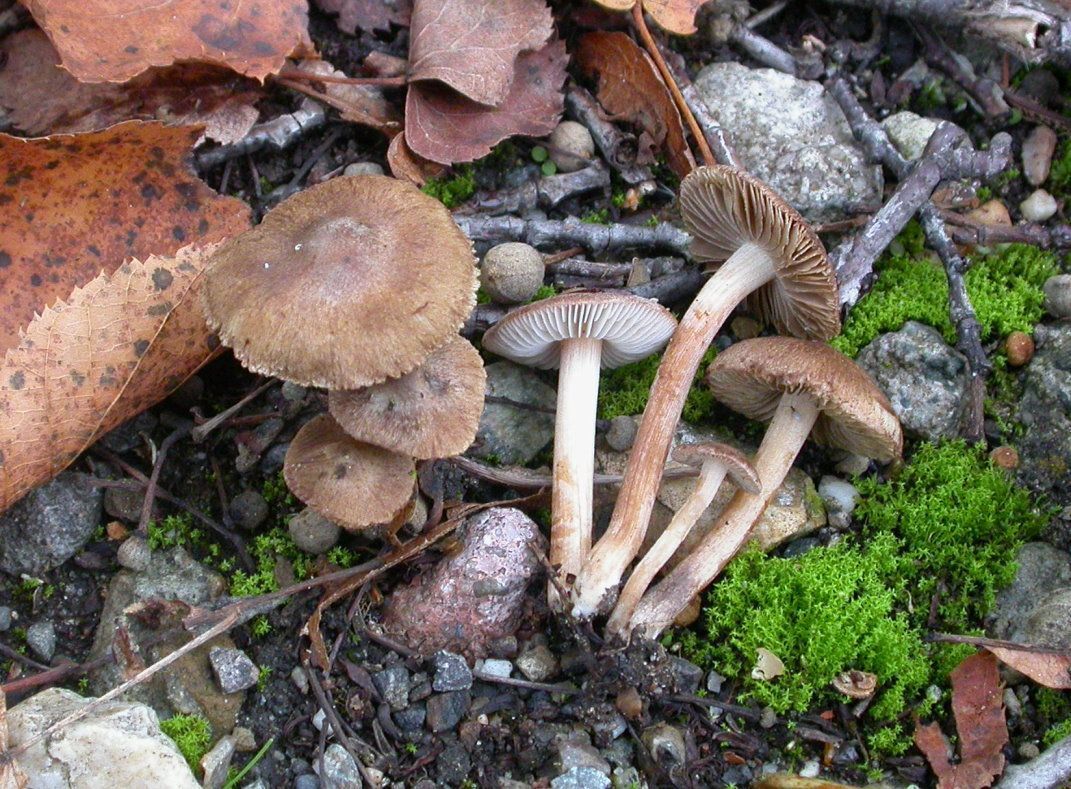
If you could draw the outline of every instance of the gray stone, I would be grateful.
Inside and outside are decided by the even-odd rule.
[[[432,682],[433,690],[438,692],[468,690],[473,684],[473,675],[464,657],[460,655],[444,651],[438,651],[433,657],[435,672]]]
[[[395,710],[405,709],[409,702],[410,677],[408,670],[403,666],[392,666],[371,674],[373,683],[385,701]]]
[[[245,690],[256,685],[259,677],[259,668],[242,650],[217,647],[210,650],[209,659],[218,682],[223,693],[229,694]]]
[[[316,775],[309,773],[296,776],[294,783],[294,789],[320,789],[321,783],[319,779]]]
[[[628,451],[632,447],[638,428],[637,422],[634,417],[626,415],[619,415],[611,420],[606,436],[607,443],[611,449],[620,452]]]
[[[937,127],[937,122],[932,119],[923,117],[909,111],[902,111],[889,116],[880,123],[894,145],[907,160],[912,161],[920,158],[931,136]]]
[[[1058,203],[1050,193],[1042,189],[1037,189],[1020,203],[1020,209],[1023,219],[1032,222],[1044,222],[1054,216],[1058,209]]]
[[[556,399],[555,390],[542,381],[535,371],[507,361],[500,361],[485,366],[487,378],[485,391],[488,395],[550,410],[543,412],[500,403],[487,403],[481,416],[475,442],[470,452],[478,457],[505,465],[526,465],[552,440]]]
[[[1041,598],[1032,608],[1028,615],[1013,629],[1011,639],[1019,643],[1025,643],[1057,649],[1065,649],[1071,646],[1071,588],[1065,588],[1053,592]]]
[[[55,652],[57,638],[54,626],[50,621],[39,621],[30,625],[26,631],[26,640],[27,644],[36,657],[46,663],[50,662]]]
[[[553,789],[605,789],[611,786],[610,778],[600,771],[590,767],[577,767],[551,780],[550,785]]]
[[[404,710],[394,711],[391,716],[398,727],[404,731],[415,731],[421,729],[425,722],[427,713],[424,704],[412,704]]]
[[[304,552],[315,555],[325,553],[337,544],[341,531],[338,525],[309,508],[306,508],[290,519],[288,526],[288,532],[297,547]]]
[[[229,736],[234,743],[236,751],[242,753],[252,752],[257,749],[257,742],[254,732],[248,728],[237,725]]]
[[[697,692],[703,677],[703,669],[686,659],[671,655],[669,661],[673,672],[675,685],[677,692],[685,694],[693,694]]]
[[[130,451],[139,446],[143,440],[142,436],[151,434],[158,422],[156,416],[150,411],[144,411],[135,417],[126,421],[105,434],[100,440],[105,447],[118,454],[122,454]]]
[[[817,778],[820,773],[820,765],[819,761],[815,759],[807,760],[799,771],[800,778],[801,777],[810,779]]]
[[[641,777],[637,768],[629,766],[615,768],[611,776],[612,786],[616,789],[635,789],[644,785],[641,781]]]
[[[803,80],[769,69],[752,69],[733,61],[706,65],[695,79],[695,86],[716,119],[728,132],[745,168],[774,189],[812,222],[833,221],[874,209],[882,203],[882,168],[871,164],[854,138],[841,109],[818,82]]]
[[[1021,461],[1019,472],[1020,479],[1036,490],[1047,494],[1061,506],[1071,505],[1071,486],[1067,482],[1071,467],[1071,323],[1060,323],[1052,326],[1036,326],[1034,334],[1036,353],[1026,370],[1022,398],[1020,402],[1018,416],[1026,431],[1018,447]]]
[[[559,663],[557,658],[545,644],[536,644],[524,650],[517,658],[515,662],[518,669],[531,682],[546,682],[552,679],[557,675],[559,668]]]
[[[596,748],[589,743],[577,738],[570,737],[560,740],[557,745],[558,759],[558,768],[561,772],[565,773],[577,768],[589,767],[609,776],[611,772],[611,765],[602,756]]]
[[[360,789],[362,785],[362,779],[355,760],[343,746],[338,743],[334,743],[325,748],[321,772],[319,759],[315,761],[313,767],[320,773],[323,789]]]
[[[308,694],[310,687],[308,676],[302,666],[295,666],[290,675],[291,679],[295,686],[303,695]]]
[[[1045,296],[1045,308],[1051,316],[1058,318],[1071,318],[1071,274],[1060,274],[1049,277],[1044,284],[1043,289]]]
[[[486,656],[491,642],[514,633],[521,620],[529,585],[543,570],[529,545],[545,543],[536,524],[521,511],[510,508],[492,508],[467,520],[457,533],[462,549],[454,555],[445,557],[435,568],[414,580],[409,586],[396,589],[388,600],[384,615],[386,629],[404,639],[409,646],[425,655],[443,648],[473,658]],[[494,583],[496,594],[485,593],[489,581]]]
[[[1058,140],[1056,133],[1050,127],[1039,125],[1030,131],[1023,142],[1022,149],[1023,175],[1031,186],[1039,186],[1046,181],[1049,175],[1053,156]]]
[[[468,710],[471,703],[471,698],[468,691],[453,691],[431,696],[426,703],[426,726],[434,733],[440,733],[451,730],[456,727]]]
[[[379,164],[372,162],[356,162],[347,165],[342,173],[347,176],[366,175],[384,175],[384,170]]]
[[[679,729],[666,723],[659,723],[645,729],[641,735],[641,739],[656,762],[665,766],[685,764],[687,753],[683,735]]]
[[[138,522],[144,501],[144,491],[121,488],[107,488],[104,493],[103,504],[104,510],[110,517],[130,523]]]
[[[482,674],[500,678],[510,678],[513,666],[509,660],[491,658],[483,661],[481,665]]]
[[[1042,598],[1061,589],[1071,587],[1071,555],[1044,542],[1029,542],[1021,548],[1016,559],[1018,566],[1014,580],[1010,585],[998,593],[995,606],[988,619],[988,630],[994,638],[1010,640],[1013,632],[1028,615]]]
[[[859,499],[859,494],[855,486],[848,482],[828,475],[821,478],[818,488],[818,492],[825,505],[830,525],[839,529],[845,529],[851,522],[851,516]]]
[[[440,785],[456,785],[464,781],[471,769],[471,760],[467,751],[464,746],[458,743],[447,747],[440,753],[436,761],[436,771]]]
[[[5,632],[10,628],[13,617],[13,612],[11,608],[7,606],[0,606],[0,632]]]
[[[35,489],[0,516],[0,570],[15,576],[23,574],[37,576],[60,565],[73,556],[87,543],[100,523],[102,512],[103,489],[93,485],[93,478],[85,474],[73,472],[63,472],[50,482]]]
[[[135,571],[142,571],[148,567],[152,552],[146,539],[137,534],[133,534],[120,545],[117,552],[117,562],[123,567]]]
[[[710,693],[719,694],[725,681],[725,677],[716,671],[711,670],[707,677],[706,688]]]
[[[220,789],[227,780],[229,770],[236,748],[233,740],[229,735],[219,739],[216,743],[201,759],[201,766],[203,770],[203,779],[202,784],[205,789]]]
[[[59,732],[32,746],[18,757],[19,766],[27,775],[30,787],[67,787],[71,789],[94,789],[98,787],[151,787],[163,789],[196,789],[199,785],[173,741],[160,731],[158,718],[152,709],[142,704],[112,700],[102,704],[85,717],[66,726]],[[9,747],[15,748],[34,738],[52,724],[94,702],[68,690],[54,688],[40,692],[8,710]]]
[[[248,531],[253,531],[259,528],[266,520],[269,514],[269,506],[262,494],[254,490],[245,490],[234,497],[231,501],[229,507],[229,514],[237,526]]]
[[[967,401],[968,374],[966,358],[945,343],[939,332],[924,324],[908,321],[900,331],[882,334],[860,351],[856,361],[875,381],[889,399],[906,432],[913,437],[931,441],[958,436]]]

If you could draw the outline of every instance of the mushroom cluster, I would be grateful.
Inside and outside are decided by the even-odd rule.
[[[205,276],[204,303],[208,322],[247,369],[303,385],[328,388],[329,411],[308,421],[290,442],[283,473],[290,489],[313,510],[351,531],[392,520],[412,497],[415,460],[462,453],[474,439],[482,409],[485,377],[481,357],[457,332],[475,304],[476,270],[472,247],[441,203],[403,182],[378,175],[341,176],[298,193],[268,213],[257,227],[229,241],[214,254]]]

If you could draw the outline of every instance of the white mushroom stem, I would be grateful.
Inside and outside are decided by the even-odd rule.
[[[761,491],[756,497],[739,490],[719,516],[713,529],[686,559],[645,595],[636,608],[629,624],[629,631],[639,630],[643,635],[654,638],[669,626],[690,601],[715,579],[729,561],[744,544],[754,524],[758,521],[768,502],[783,482],[808,436],[819,414],[816,402],[809,394],[784,394],[753,461],[761,483]]]
[[[586,338],[574,338],[561,341],[554,441],[550,562],[559,568],[559,580],[568,588],[570,576],[576,577],[590,549],[592,532],[594,456],[598,386],[602,347],[602,340]],[[557,595],[552,586],[549,594],[552,605],[557,605]]]
[[[668,526],[636,566],[622,590],[606,627],[608,634],[622,635],[639,601],[655,576],[672,556],[713,500],[726,476],[727,469],[723,461],[713,458],[704,461],[695,488],[675,514]]]
[[[730,313],[745,297],[775,277],[775,260],[759,245],[747,243],[732,254],[703,287],[680,322],[662,358],[633,446],[623,482],[607,531],[595,546],[576,584],[573,612],[576,616],[592,616],[608,603],[607,596],[620,582],[625,569],[637,554],[642,544],[676,425],[703,354]]]

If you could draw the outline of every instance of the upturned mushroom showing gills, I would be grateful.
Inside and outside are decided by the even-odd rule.
[[[782,333],[824,341],[838,333],[840,321],[836,282],[822,244],[805,220],[764,184],[736,168],[713,166],[696,169],[682,181],[680,196],[681,213],[693,236],[692,255],[699,260],[720,264],[689,307],[663,356],[635,440],[610,524],[591,555],[574,588],[574,615],[592,616],[611,602],[612,592],[642,544],[677,422],[702,356],[731,311],[746,298],[756,315],[772,324]]]
[[[346,432],[358,440],[393,450],[420,459],[442,458],[463,453],[474,440],[483,408],[486,377],[480,355],[469,342],[455,335],[414,370],[401,377],[360,390],[331,390],[328,401],[331,414]]]
[[[595,429],[600,366],[611,368],[642,359],[664,346],[677,323],[672,313],[655,301],[616,292],[577,292],[566,293],[522,307],[512,312],[484,334],[483,348],[519,363],[544,369],[559,368],[553,463],[552,514],[550,561],[559,568],[559,576],[566,587],[575,576],[590,549],[592,521]],[[557,604],[557,595],[551,592],[551,602]]]
[[[308,421],[296,434],[287,451],[284,464],[284,477],[290,490],[314,511],[351,532],[391,520],[408,502],[413,490],[415,466],[410,457],[376,446],[360,442],[345,433],[329,414],[321,414]]]
[[[474,305],[477,273],[471,245],[442,204],[409,184],[383,176],[338,177],[297,193],[269,212],[259,226],[229,241],[213,254],[205,276],[204,301],[208,322],[248,369],[304,385],[340,389],[357,389],[407,374],[459,329]]]
[[[628,623],[637,604],[655,576],[672,556],[713,500],[726,476],[742,491],[754,495],[760,492],[760,480],[753,466],[743,453],[733,447],[721,443],[709,442],[679,446],[672,455],[678,462],[700,467],[700,473],[695,488],[675,514],[667,527],[633,570],[621,592],[606,627],[608,633],[620,636]]]
[[[629,629],[653,638],[668,626],[693,597],[707,586],[744,544],[751,529],[783,481],[809,434],[819,443],[834,446],[881,461],[889,461],[899,456],[902,449],[902,428],[887,399],[868,376],[846,356],[824,344],[783,337],[766,337],[739,342],[720,354],[708,370],[708,382],[717,399],[752,419],[771,420],[753,461],[762,485],[758,496],[738,491],[717,518],[713,529],[677,567],[643,597],[630,620]]]

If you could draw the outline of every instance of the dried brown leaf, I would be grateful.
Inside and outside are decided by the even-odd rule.
[[[951,760],[949,742],[935,722],[927,725],[916,724],[915,743],[926,757],[938,779],[939,789],[978,789],[989,786],[1003,770],[1005,761],[1002,751],[1009,739],[1003,708],[1003,688],[997,667],[996,657],[988,652],[979,652],[965,659],[951,674],[953,713],[960,742],[960,761],[954,765]]]
[[[74,133],[102,129],[123,121],[135,119],[164,121],[170,125],[205,125],[204,137],[223,144],[234,142],[243,137],[257,120],[258,112],[254,105],[261,95],[256,83],[219,67],[191,65],[153,70],[122,84],[79,82],[60,66],[59,56],[43,32],[35,28],[14,33],[0,42],[0,106],[6,108],[15,127],[29,134]]]
[[[404,133],[398,133],[390,142],[387,154],[387,160],[392,173],[395,178],[409,181],[421,188],[430,179],[442,175],[445,170],[444,165],[426,160],[413,153],[406,142]]]
[[[325,100],[339,111],[343,119],[360,125],[367,126],[390,136],[399,133],[402,127],[402,119],[395,106],[384,98],[381,90],[378,87],[327,82],[322,84]],[[298,68],[306,73],[323,76],[342,77],[347,76],[325,60],[308,60],[300,63]]]
[[[237,199],[219,196],[196,177],[189,163],[190,148],[201,132],[196,128],[171,128],[161,124],[132,121],[99,132],[28,140],[0,134],[0,354],[17,343],[19,328],[29,323],[35,313],[103,272],[112,273],[125,258],[172,254],[182,246],[222,240],[249,228],[249,207]]]
[[[173,257],[155,257],[123,264],[112,274],[102,274],[40,314],[25,330],[17,347],[8,351],[0,370],[0,512],[34,487],[52,478],[101,435],[166,396],[215,353],[218,345],[204,321],[198,297],[205,260],[214,247],[184,248]]]
[[[1071,690],[1071,656],[1058,652],[1035,652],[995,646],[986,646],[986,648],[1005,664],[1027,676],[1034,681],[1049,688],[1060,690]]]
[[[644,9],[660,27],[669,32],[680,35],[687,35],[697,31],[694,21],[696,13],[708,0],[642,0]],[[621,11],[631,10],[637,0],[594,0],[599,5],[610,10]]]
[[[627,120],[642,129],[654,143],[665,150],[668,163],[677,175],[684,177],[696,166],[685,139],[683,123],[673,99],[650,58],[625,33],[596,31],[584,35],[580,40],[576,55],[577,64],[586,75],[598,78],[597,98],[604,109],[613,117]]]
[[[440,0],[414,0],[410,44],[410,80],[439,80],[478,104],[497,106],[506,99],[515,74],[514,65],[520,52],[540,48],[553,32],[551,11],[542,0],[455,0],[445,3]]]
[[[315,0],[317,6],[326,13],[339,15],[336,23],[340,30],[352,36],[358,28],[368,31],[379,30],[388,31],[392,24],[404,27],[409,26],[413,0]]]
[[[517,58],[514,78],[507,96],[498,107],[490,108],[466,99],[450,89],[435,83],[420,83],[409,86],[406,107],[406,141],[413,152],[426,159],[444,164],[472,161],[488,154],[497,143],[513,135],[545,136],[554,129],[563,110],[564,100],[562,89],[568,57],[563,42],[556,40],[538,51],[524,53]]]
[[[282,67],[288,57],[312,53],[313,47],[307,31],[308,19],[306,0],[163,0],[151,3],[138,0],[22,0],[42,29],[47,33],[60,54],[65,68],[77,79],[84,82],[124,82],[152,67],[187,61],[215,63],[261,81]]]

